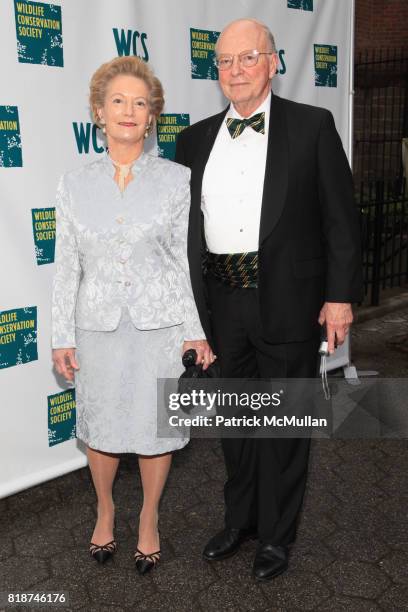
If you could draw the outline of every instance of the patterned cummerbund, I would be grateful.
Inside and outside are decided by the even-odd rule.
[[[258,252],[239,253],[231,254],[216,254],[207,252],[207,271],[220,281],[231,286],[241,288],[257,288],[258,274]]]

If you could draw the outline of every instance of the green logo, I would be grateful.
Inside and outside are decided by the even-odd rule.
[[[176,142],[178,134],[188,126],[190,125],[190,118],[189,114],[161,114],[157,121],[157,138],[158,152],[159,156],[172,160],[174,160],[176,147]]]
[[[56,394],[48,396],[48,443],[50,447],[68,440],[76,439],[76,408],[75,389],[74,388],[60,392]]]
[[[47,4],[39,2],[28,2],[24,0],[14,0],[16,26],[18,59],[19,63],[26,63],[39,64],[51,66],[63,66],[63,47],[62,32],[61,7],[54,4]]]
[[[37,307],[32,307],[22,308],[5,311],[0,311],[0,369],[6,368],[30,362],[38,359],[37,346]]]
[[[329,45],[320,45],[314,44],[315,83],[315,86],[337,87],[337,46]]]
[[[118,55],[121,56],[129,56],[132,54],[139,57],[147,62],[149,59],[149,55],[146,42],[147,38],[147,34],[144,32],[140,32],[136,30],[126,30],[126,34],[124,29],[113,28],[113,33]]]
[[[101,138],[101,133],[96,124],[77,122],[72,122],[77,148],[79,154],[83,153],[88,154],[90,150],[91,145],[94,152],[101,153],[105,151],[105,147]]]
[[[276,74],[282,74],[280,75],[286,74],[287,68],[285,58],[284,60],[285,50],[281,48],[278,52],[279,62],[280,62],[278,67],[276,71]]]
[[[313,11],[313,0],[288,0],[287,3],[287,7],[293,9],[299,9],[305,11]]]
[[[44,208],[40,209],[32,209],[32,217],[33,229],[35,248],[35,252],[38,265],[46,264],[54,262],[55,244],[55,230],[56,226],[55,217],[55,208]]]
[[[191,75],[193,79],[197,79],[218,80],[218,70],[214,63],[215,49],[215,45],[221,32],[208,31],[190,28],[191,54]]]
[[[0,167],[20,167],[23,165],[22,160],[22,153],[18,109],[16,106],[0,106]]]

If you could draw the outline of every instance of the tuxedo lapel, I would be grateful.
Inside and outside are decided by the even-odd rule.
[[[262,200],[259,241],[259,247],[274,228],[279,219],[284,207],[288,186],[288,137],[286,119],[282,100],[272,94],[268,138],[268,144]]]

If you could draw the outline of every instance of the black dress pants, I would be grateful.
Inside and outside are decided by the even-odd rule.
[[[224,489],[226,511],[225,522],[227,527],[256,530],[261,541],[277,545],[287,545],[295,540],[297,519],[301,506],[306,484],[310,438],[221,438],[227,473],[227,480]],[[313,378],[317,375],[319,336],[318,329],[312,340],[283,344],[270,344],[263,338],[259,319],[257,290],[234,288],[221,283],[209,274],[207,278],[208,294],[214,343],[221,369],[221,377],[228,378]]]

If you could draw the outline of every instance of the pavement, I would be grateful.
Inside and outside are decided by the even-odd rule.
[[[87,612],[153,611],[178,612],[227,612],[250,611],[290,612],[304,611],[335,612],[408,611],[408,465],[407,440],[313,440],[307,489],[296,542],[291,551],[289,571],[270,582],[257,584],[250,575],[257,542],[246,542],[235,557],[213,564],[205,563],[200,556],[204,543],[223,525],[223,484],[225,476],[219,441],[193,439],[185,449],[175,454],[173,465],[162,503],[160,520],[162,559],[157,569],[142,578],[134,570],[132,557],[136,541],[136,528],[142,493],[135,455],[121,461],[115,485],[117,554],[113,560],[100,567],[89,557],[88,546],[95,519],[95,498],[87,467],[0,501],[0,591],[69,593],[68,606],[38,606],[37,610],[83,610]],[[379,313],[371,308],[371,317],[358,318],[352,332],[352,357],[358,370],[377,370],[382,377],[408,377],[408,358],[401,340],[402,331],[408,334],[408,302],[403,300],[398,309]],[[34,608],[20,606],[6,609],[29,610]]]

